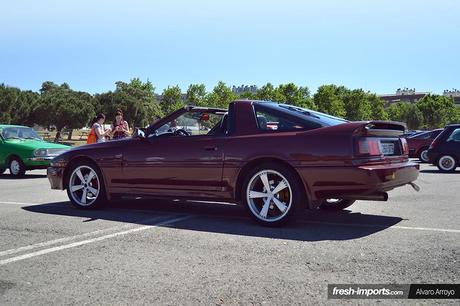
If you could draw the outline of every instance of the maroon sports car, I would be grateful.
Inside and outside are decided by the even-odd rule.
[[[243,100],[232,102],[228,110],[188,106],[173,113],[153,124],[149,128],[137,130],[132,138],[78,147],[64,153],[53,160],[47,172],[52,189],[67,190],[71,203],[78,208],[90,209],[101,206],[106,200],[126,196],[234,202],[246,206],[251,216],[257,221],[265,225],[281,225],[304,209],[321,209],[338,210],[348,207],[356,200],[388,200],[387,191],[406,184],[411,184],[418,176],[418,164],[409,161],[407,144],[404,138],[399,138],[405,129],[401,123],[376,121],[366,122],[350,122],[321,113],[289,105],[268,102]]]

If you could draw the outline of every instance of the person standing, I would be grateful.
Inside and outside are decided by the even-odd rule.
[[[115,119],[112,125],[112,139],[119,139],[127,137],[129,134],[129,127],[127,121],[124,120],[122,111],[121,110],[117,110],[115,115]]]
[[[111,133],[111,129],[105,129],[104,124],[105,119],[105,115],[104,114],[100,114],[94,119],[93,124],[90,133],[88,136],[88,142],[86,143],[92,143],[97,142],[95,143],[105,142],[107,138]]]

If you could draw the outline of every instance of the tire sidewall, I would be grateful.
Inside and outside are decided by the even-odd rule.
[[[428,163],[429,161],[427,153],[428,152],[428,148],[424,148],[420,151],[419,156],[419,160],[423,163]],[[425,153],[426,159],[423,159],[424,154],[423,156],[424,151]]]
[[[454,172],[457,166],[457,161],[454,156],[448,155],[443,155],[437,160],[437,164],[436,164],[438,168],[441,172],[446,172],[446,173],[450,172]],[[441,160],[444,158],[451,158],[453,161],[453,167],[450,169],[444,169],[441,165]]]
[[[241,196],[243,205],[253,220],[262,225],[270,227],[275,227],[283,225],[295,219],[302,207],[306,208],[305,202],[306,198],[301,183],[295,173],[286,166],[274,163],[264,163],[253,168],[245,174],[245,178],[242,185]],[[291,188],[292,194],[291,193],[292,198],[291,205],[287,213],[283,218],[276,221],[265,221],[255,216],[251,209],[247,200],[247,190],[250,182],[254,175],[263,170],[271,170],[280,173],[288,181]]]
[[[70,166],[69,171],[67,171],[68,175],[66,175],[65,180],[66,191],[70,201],[73,206],[79,209],[86,210],[90,210],[102,208],[106,203],[107,200],[106,195],[105,183],[103,178],[102,173],[99,168],[94,162],[86,161],[81,161],[74,163]],[[100,190],[97,199],[92,203],[90,205],[84,206],[81,205],[74,200],[69,187],[72,174],[74,170],[81,166],[86,166],[92,168],[96,173],[98,177],[100,186]]]
[[[11,157],[9,160],[9,164],[8,168],[10,172],[10,175],[15,178],[19,178],[24,176],[26,171],[25,166],[22,160],[18,157]],[[18,173],[16,174],[14,174],[11,168],[12,168],[12,165],[13,161],[17,161],[19,165],[20,169]]]

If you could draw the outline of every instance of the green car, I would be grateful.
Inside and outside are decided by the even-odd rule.
[[[26,170],[40,169],[44,169],[48,167],[51,160],[56,156],[71,148],[68,146],[46,142],[30,127],[11,125],[0,125],[0,175],[8,168],[11,175],[15,177],[20,177],[24,175]]]

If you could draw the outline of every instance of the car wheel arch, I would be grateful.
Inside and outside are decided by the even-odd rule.
[[[291,164],[284,160],[278,158],[268,157],[264,157],[260,158],[257,158],[250,161],[245,164],[240,170],[238,174],[235,186],[234,193],[234,198],[239,204],[242,200],[242,192],[244,180],[247,173],[256,166],[260,164],[267,163],[274,163],[282,165],[286,167],[291,170],[301,183],[302,188],[305,196],[307,200],[305,204],[306,208],[309,209],[313,208],[311,201],[310,192],[304,181],[298,172]]]
[[[64,170],[63,179],[64,177],[64,186],[66,190],[67,188],[67,182],[69,178],[70,174],[70,169],[77,163],[83,162],[85,161],[91,164],[95,165],[102,174],[104,183],[104,187],[107,188],[107,184],[105,180],[105,177],[101,169],[95,160],[87,156],[77,156],[73,158],[72,158],[67,165]]]

